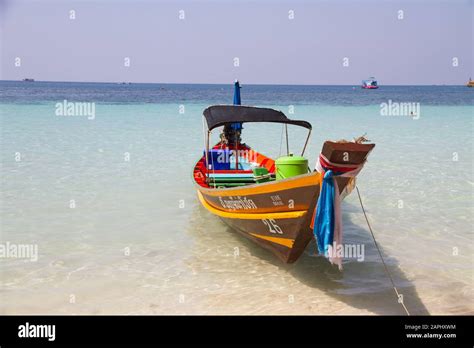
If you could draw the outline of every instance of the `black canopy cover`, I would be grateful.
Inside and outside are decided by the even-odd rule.
[[[280,111],[268,108],[234,105],[215,105],[209,107],[204,110],[203,114],[206,119],[208,129],[211,130],[217,127],[230,123],[262,122],[268,122],[290,124],[297,125],[309,129],[313,129],[309,122],[301,120],[293,120],[289,119]]]

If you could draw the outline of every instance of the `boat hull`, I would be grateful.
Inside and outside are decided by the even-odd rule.
[[[246,237],[251,239],[264,248],[270,251],[284,262],[291,263],[298,259],[312,238],[312,231],[310,227],[312,215],[320,192],[321,174],[316,172],[302,176],[270,183],[252,185],[238,190],[208,190],[198,187],[198,196],[201,203],[207,210],[218,216],[233,229]],[[219,192],[220,196],[210,195],[215,192]],[[245,206],[240,202],[246,202]],[[239,202],[238,204],[228,202]]]
[[[313,220],[322,182],[322,173],[314,172],[280,180],[229,188],[213,188],[204,186],[195,181],[198,197],[202,205],[210,212],[219,217],[234,230],[238,232],[274,254],[283,262],[292,263],[299,258],[313,237],[311,224]],[[343,142],[341,143],[325,142],[321,153],[332,163],[344,163],[344,165],[358,165],[364,163],[367,156],[374,146]],[[351,191],[355,183],[355,177],[336,177],[342,199]]]

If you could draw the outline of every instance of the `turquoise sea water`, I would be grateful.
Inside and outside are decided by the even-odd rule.
[[[36,262],[12,258],[1,258],[0,313],[70,313],[305,314],[403,314],[386,276],[354,193],[343,202],[344,242],[365,244],[365,261],[346,260],[341,274],[316,254],[313,244],[295,265],[283,265],[269,253],[236,234],[199,205],[191,178],[192,168],[203,147],[201,113],[207,105],[232,102],[232,87],[228,85],[139,85],[0,82],[1,139],[1,243],[37,244],[39,256]],[[390,86],[371,91],[345,86],[242,86],[242,103],[282,109],[290,118],[309,120],[314,126],[308,154],[312,168],[324,140],[352,139],[363,134],[377,144],[359,178],[358,184],[375,234],[409,310],[415,313],[450,314],[473,314],[473,102],[474,90],[463,87],[441,86]],[[246,143],[273,157],[281,153],[281,126],[245,125],[243,137]],[[55,104],[64,101],[96,103],[94,120],[83,116],[57,116]],[[381,116],[380,104],[388,101],[420,103],[420,111],[416,118],[408,116]],[[302,147],[305,131],[290,128],[290,146],[295,153]]]

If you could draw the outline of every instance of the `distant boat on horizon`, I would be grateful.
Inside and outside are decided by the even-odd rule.
[[[32,78],[25,78],[21,81],[28,82],[33,82],[36,81]]]
[[[376,89],[379,87],[377,81],[374,77],[369,77],[371,78],[362,81],[362,83],[361,88],[366,89]]]
[[[470,78],[469,77],[469,82],[465,85],[468,87],[474,87],[474,81]]]

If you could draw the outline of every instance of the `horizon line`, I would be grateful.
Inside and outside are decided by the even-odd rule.
[[[79,83],[108,84],[153,84],[176,85],[228,85],[233,84],[235,80],[231,82],[227,83],[213,83],[191,82],[142,82],[120,81],[121,82],[113,81],[71,81],[49,80],[36,80],[32,81],[16,80],[8,80],[0,79],[0,82],[19,82],[32,83],[36,82],[59,83]],[[238,80],[241,84],[249,86],[333,86],[356,87],[360,87],[360,84],[296,84],[274,83],[244,83],[240,80]],[[467,82],[463,84],[379,84],[379,87],[386,86],[466,86]]]

